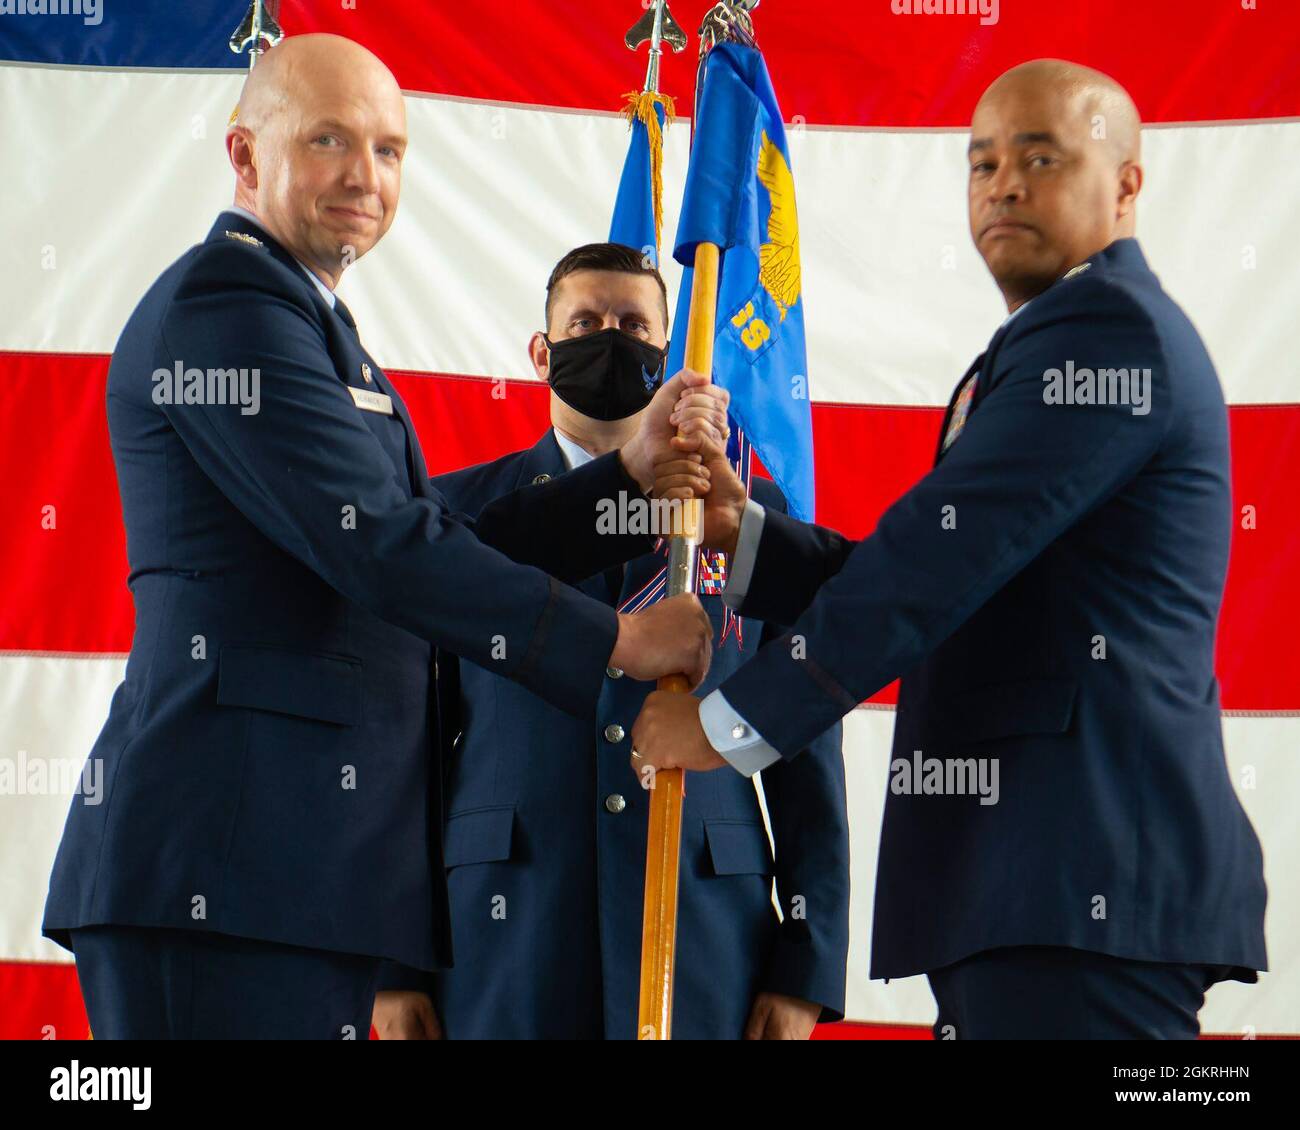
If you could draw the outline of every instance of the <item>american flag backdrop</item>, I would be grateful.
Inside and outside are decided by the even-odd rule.
[[[785,116],[798,193],[820,522],[863,537],[884,509],[928,468],[950,392],[1006,313],[966,230],[966,127],[980,91],[1008,66],[1034,57],[1059,56],[1103,69],[1130,89],[1147,124],[1138,233],[1152,266],[1200,330],[1217,365],[1230,408],[1236,526],[1218,647],[1228,765],[1265,851],[1271,969],[1255,987],[1229,982],[1212,989],[1201,1019],[1207,1033],[1300,1034],[1300,315],[1300,4],[1290,0],[1010,0],[991,5],[867,0],[841,5],[766,0],[754,20]],[[247,64],[226,47],[247,0],[69,2],[0,5],[0,153],[4,168],[0,284],[0,974],[0,1037],[85,1036],[71,956],[39,935],[48,876],[75,779],[105,717],[131,643],[133,614],[104,406],[108,358],[131,309],[158,274],[205,233],[234,190],[222,139]],[[628,139],[622,95],[640,84],[646,62],[623,47],[623,34],[642,13],[637,0],[283,0],[279,19],[287,34],[334,31],[376,51],[406,90],[411,140],[399,216],[383,244],[349,273],[339,291],[411,409],[432,474],[529,446],[547,425],[547,390],[532,378],[525,345],[541,321],[544,280],[565,250],[605,237]],[[866,1025],[822,1034],[926,1034],[935,1006],[923,979],[867,980],[872,888],[893,718],[891,687],[845,720],[854,877],[847,1016]],[[665,58],[662,81],[682,117],[666,131],[664,245],[671,246],[687,163],[695,37],[687,55]],[[676,20],[693,33],[707,0],[672,0]],[[681,270],[668,260],[670,291]]]

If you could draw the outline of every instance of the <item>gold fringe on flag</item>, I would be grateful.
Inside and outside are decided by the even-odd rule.
[[[665,113],[665,126],[671,125],[675,118],[675,103],[672,97],[654,91],[630,92],[625,95],[626,103],[623,111],[630,124],[641,121],[648,131],[651,165],[653,207],[656,233],[656,251],[660,251],[662,245],[663,147],[663,135],[655,108],[656,104],[663,106]]]

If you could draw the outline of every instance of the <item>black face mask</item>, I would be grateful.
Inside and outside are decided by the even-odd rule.
[[[543,336],[550,350],[549,384],[562,401],[581,414],[604,422],[625,419],[646,407],[662,383],[666,349],[659,349],[616,328],[612,328],[584,336],[554,342]]]

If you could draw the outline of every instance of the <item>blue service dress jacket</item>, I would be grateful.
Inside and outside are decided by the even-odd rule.
[[[391,959],[428,970],[450,959],[441,836],[442,800],[433,676],[435,645],[479,663],[579,717],[592,717],[618,627],[613,610],[564,583],[647,551],[650,540],[597,535],[590,518],[599,499],[638,489],[614,454],[569,477],[500,500],[473,521],[455,514],[431,483],[408,413],[340,302],[333,308],[292,257],[254,223],[227,211],[207,237],[163,274],[133,312],[112,357],[106,408],[124,515],[136,625],[126,672],[90,757],[103,760],[103,803],[73,801],[54,866],[42,929],[66,947],[72,928],[102,924],[189,928]]]
[[[449,1038],[636,1038],[648,800],[629,764],[631,727],[652,685],[609,671],[594,718],[580,720],[556,710],[533,693],[467,664],[459,665],[460,736],[448,766],[446,849],[456,965],[423,982],[397,971],[384,979],[385,987],[423,988],[432,994]],[[775,862],[753,783],[730,770],[687,775],[673,1022],[674,1038],[738,1038],[757,992],[769,990],[821,1003],[825,1021],[843,1014],[848,937],[849,861],[844,773],[839,726],[814,739],[803,756],[761,775],[775,841]],[[531,449],[435,478],[435,485],[461,510],[475,515],[497,498],[541,479],[572,475],[550,430]],[[722,641],[724,609],[719,595],[700,597],[717,628],[713,666],[701,696],[746,662],[777,630],[751,619]],[[650,584],[666,558],[655,553],[580,583],[582,592],[615,607]],[[755,479],[754,496],[774,510],[784,509],[784,498],[771,482]],[[779,921],[771,899],[773,875],[785,920]],[[458,674],[442,665],[443,682]]]
[[[768,513],[742,611],[786,623],[807,642],[803,658],[780,640],[723,682],[724,698],[784,757],[793,756],[825,727],[901,673],[901,687],[879,858],[871,975],[889,977],[925,972],[995,946],[1067,946],[1136,960],[1234,965],[1237,979],[1253,981],[1266,964],[1263,924],[1266,896],[1260,844],[1233,788],[1224,756],[1213,648],[1233,525],[1227,414],[1217,374],[1197,332],[1148,267],[1136,240],[1121,239],[1068,273],[1002,325],[955,394],[943,432],[948,436],[968,380],[977,375],[965,424],[925,477],[890,508],[863,542]],[[996,804],[958,790],[964,765],[999,772]],[[926,760],[940,763],[946,790],[937,792]]]

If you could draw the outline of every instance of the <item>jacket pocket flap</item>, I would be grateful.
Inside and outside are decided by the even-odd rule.
[[[761,823],[742,821],[713,821],[705,821],[705,833],[715,874],[722,875],[750,873],[768,875],[772,874],[772,859],[766,830]]]
[[[1071,725],[1079,683],[1069,680],[1036,680],[994,685],[951,700],[945,713],[944,727],[950,739],[958,744],[991,740],[1019,735],[1065,733]]]
[[[356,725],[360,715],[361,665],[358,659],[259,646],[223,646],[220,652],[217,697],[218,704],[253,708],[323,721],[340,725]]]
[[[444,865],[448,868],[468,864],[509,860],[512,845],[515,805],[502,805],[471,810],[453,814],[449,817],[444,837]]]

